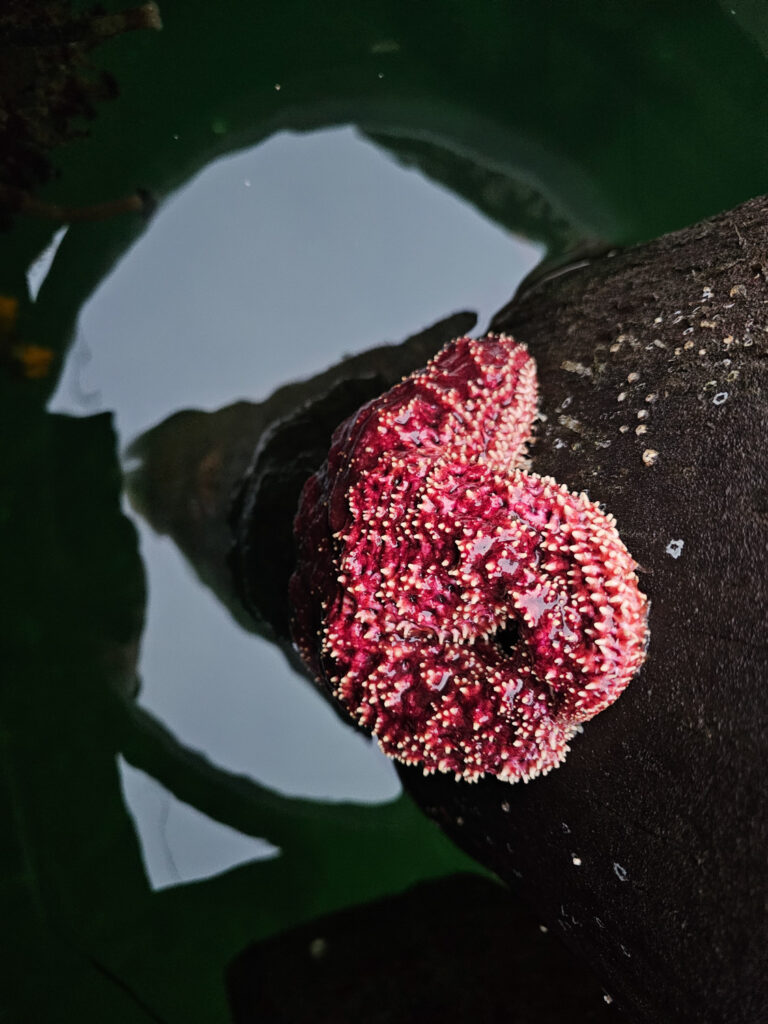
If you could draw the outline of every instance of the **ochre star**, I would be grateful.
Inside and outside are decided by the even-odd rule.
[[[335,432],[327,462],[305,485],[295,523],[297,566],[291,584],[294,638],[306,662],[359,724],[374,734],[386,755],[473,781],[487,773],[510,781],[527,780],[560,764],[579,725],[615,701],[645,659],[647,603],[638,586],[635,563],[619,537],[614,520],[586,498],[522,468],[537,405],[535,364],[525,347],[507,336],[490,336],[452,341],[430,363],[346,420]]]

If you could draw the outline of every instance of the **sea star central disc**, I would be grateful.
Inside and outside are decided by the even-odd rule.
[[[305,660],[359,724],[374,734],[385,753],[401,761],[475,780],[487,772],[512,782],[546,772],[562,761],[576,728],[615,700],[643,661],[646,636],[646,600],[638,588],[634,562],[618,536],[614,520],[586,498],[521,468],[536,411],[536,366],[524,346],[507,337],[490,335],[480,340],[461,338],[449,344],[431,363],[364,407],[335,431],[327,463],[305,484],[294,529],[299,557],[291,585],[294,637]]]

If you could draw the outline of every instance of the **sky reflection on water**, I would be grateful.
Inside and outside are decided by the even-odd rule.
[[[152,224],[86,304],[51,410],[78,416],[111,409],[122,448],[137,435],[181,408],[213,409],[241,398],[258,401],[289,380],[309,376],[345,356],[386,340],[396,341],[454,310],[471,309],[479,313],[479,331],[542,256],[541,248],[508,234],[453,195],[404,167],[347,128],[301,136],[280,134],[261,146],[215,162],[161,207]],[[291,795],[373,802],[392,800],[400,788],[392,766],[369,741],[347,729],[271,644],[242,630],[194,575],[170,539],[158,536],[126,507],[137,524],[150,594],[140,663],[141,701],[187,745],[202,751],[216,763]],[[155,887],[203,876],[271,851],[181,806],[156,783],[121,764],[124,793],[139,833],[148,872]]]

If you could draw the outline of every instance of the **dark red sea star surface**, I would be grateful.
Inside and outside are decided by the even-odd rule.
[[[512,781],[529,779],[560,764],[579,726],[618,698],[645,658],[647,606],[635,574],[635,563],[619,537],[614,519],[587,498],[522,468],[537,408],[536,364],[523,345],[508,337],[489,335],[481,339],[460,338],[450,343],[429,364],[347,419],[334,433],[327,462],[305,484],[294,526],[298,563],[290,584],[294,639],[305,661],[360,725],[375,735],[386,755],[472,781],[487,773]]]

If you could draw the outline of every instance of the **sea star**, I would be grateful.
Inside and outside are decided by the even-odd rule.
[[[638,588],[635,563],[619,537],[614,519],[586,497],[522,468],[537,408],[536,364],[523,345],[504,335],[478,339],[460,338],[450,343],[429,364],[347,419],[334,433],[327,462],[305,484],[294,526],[298,563],[289,588],[295,612],[292,634],[304,659],[360,726],[374,734],[386,755],[472,781],[487,773],[512,781],[529,779],[559,765],[578,726],[618,698],[645,658],[647,601]]]

